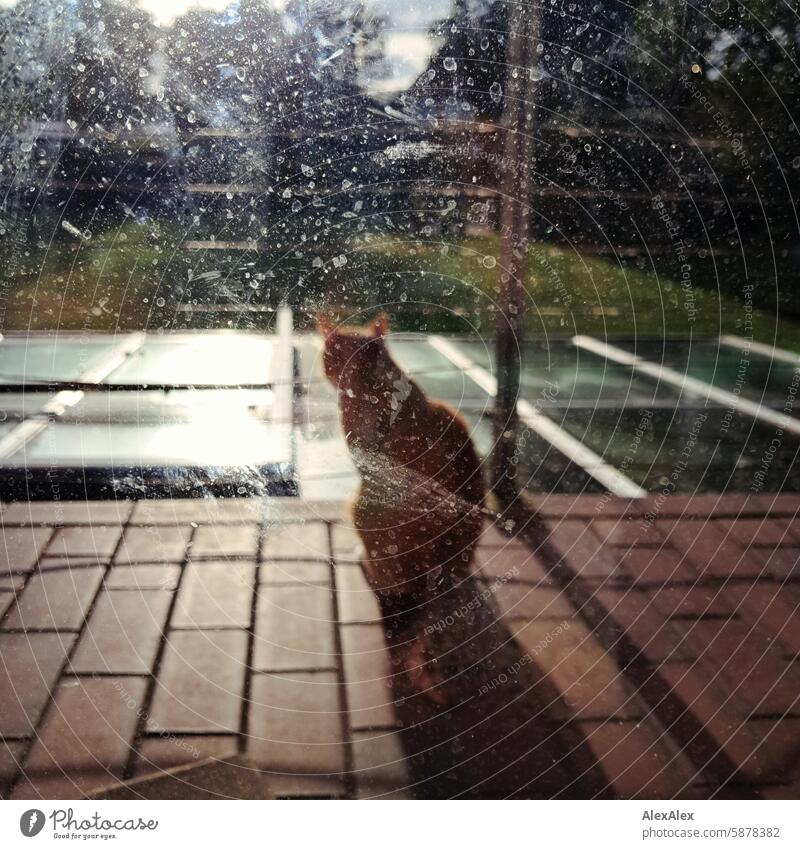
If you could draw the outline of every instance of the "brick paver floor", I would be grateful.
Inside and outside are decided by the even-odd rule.
[[[538,517],[524,531],[538,558],[576,608],[607,664],[612,657],[622,673],[602,688],[589,669],[578,679],[592,682],[586,695],[605,703],[600,716],[585,715],[580,693],[572,712],[619,796],[631,795],[652,776],[654,792],[685,795],[778,798],[797,798],[800,791],[800,556],[800,495],[677,496],[628,503],[600,497],[541,496],[536,502]],[[542,658],[557,680],[563,673],[558,652]],[[635,695],[636,707],[612,691],[621,679]]]
[[[8,504],[0,514],[0,794],[14,798],[76,798],[117,781],[238,752],[266,773],[275,796],[376,797],[560,796],[691,797],[721,794],[796,798],[800,776],[800,625],[800,531],[794,522],[800,498],[786,496],[674,498],[627,503],[596,496],[541,496],[534,519],[514,524],[515,537],[487,526],[471,577],[445,589],[415,617],[385,621],[359,570],[360,545],[341,505],[288,498]]]

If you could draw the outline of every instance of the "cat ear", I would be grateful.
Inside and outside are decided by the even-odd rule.
[[[321,314],[317,314],[315,317],[315,322],[318,330],[322,336],[326,338],[334,332],[334,325],[327,317]]]
[[[389,326],[388,318],[385,313],[380,313],[372,322],[373,331],[376,338],[386,336]]]

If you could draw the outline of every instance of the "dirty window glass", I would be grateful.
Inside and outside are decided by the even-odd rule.
[[[320,2],[316,0],[1,0],[0,259],[2,267],[0,460],[5,497],[52,497],[51,482],[88,496],[262,492],[337,499],[356,482],[359,469],[344,441],[336,388],[325,378],[316,319],[365,327],[381,312],[388,317],[387,345],[400,370],[430,396],[460,410],[480,458],[485,483],[500,492],[591,492],[630,496],[701,492],[798,490],[796,394],[799,338],[795,196],[800,168],[795,127],[798,21],[790,5],[722,0],[521,4],[483,0]]]
[[[692,805],[645,805],[607,831],[614,849],[624,828],[651,839],[678,835],[782,838],[780,814],[691,817],[701,798],[799,798],[800,414],[799,4],[774,0],[0,0],[0,798],[36,800],[10,827],[32,837],[45,826],[63,837],[116,832],[99,804],[92,822],[37,800],[125,798],[687,799]],[[562,816],[559,847],[604,846],[597,817]],[[448,834],[420,845],[475,846],[474,818],[432,817]],[[359,828],[377,845],[365,817],[345,837],[357,849]],[[330,817],[302,821],[330,833]],[[227,835],[249,820],[225,819]],[[463,822],[472,842],[452,835]]]

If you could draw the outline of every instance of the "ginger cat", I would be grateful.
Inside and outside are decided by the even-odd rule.
[[[316,320],[325,341],[323,358],[326,375],[338,391],[341,420],[350,452],[361,476],[361,485],[353,506],[353,520],[367,554],[363,566],[368,582],[385,606],[406,600],[416,604],[436,594],[436,588],[454,576],[466,574],[482,527],[481,507],[484,495],[480,463],[464,420],[446,404],[429,400],[420,388],[395,364],[384,341],[389,326],[385,314],[365,326],[335,326],[324,317]]]

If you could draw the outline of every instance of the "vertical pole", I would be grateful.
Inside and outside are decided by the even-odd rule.
[[[500,216],[499,309],[496,329],[497,393],[495,403],[495,437],[492,461],[492,488],[503,503],[510,503],[515,498],[517,490],[514,458],[518,420],[516,407],[520,384],[521,350],[525,301],[525,282],[528,247],[533,159],[536,48],[540,31],[540,9],[534,4],[514,2],[509,13],[509,23],[505,102],[502,124],[502,164],[500,178]]]
[[[293,336],[293,318],[291,308],[284,302],[277,308],[276,327],[277,342],[274,354],[275,367],[273,371],[275,383],[275,414],[277,431],[280,435],[281,451],[280,461],[286,471],[287,477],[294,481],[297,471],[296,466],[294,428],[294,359]]]

